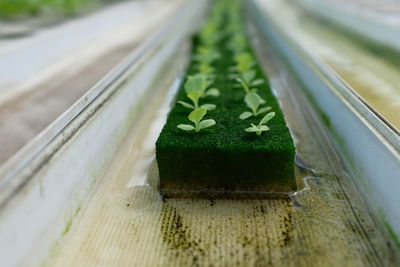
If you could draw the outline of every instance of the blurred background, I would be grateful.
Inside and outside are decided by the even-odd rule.
[[[160,0],[138,0],[134,1],[100,0],[0,0],[0,164],[7,160],[55,120],[129,54],[133,52],[137,46],[145,41],[168,20],[185,1],[181,0],[164,1]]]
[[[64,16],[71,16],[110,3],[115,2],[121,0],[0,0],[0,16],[4,19],[20,19],[32,17],[43,17],[47,16],[51,17]]]

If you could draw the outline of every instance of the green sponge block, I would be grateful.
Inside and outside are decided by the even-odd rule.
[[[207,112],[205,119],[212,119],[217,122],[214,126],[204,129],[199,132],[181,130],[176,126],[189,123],[188,118],[190,110],[176,102],[169,115],[167,121],[156,143],[156,157],[159,171],[161,192],[167,197],[180,197],[197,195],[207,197],[211,196],[230,197],[261,197],[288,196],[287,192],[297,189],[294,174],[294,164],[295,150],[292,139],[277,101],[272,93],[265,75],[257,62],[251,69],[256,72],[257,79],[263,78],[266,82],[256,86],[258,94],[266,101],[266,106],[270,106],[275,115],[267,124],[270,130],[258,135],[244,131],[253,123],[257,125],[265,114],[243,120],[239,118],[240,114],[249,109],[244,102],[245,92],[232,77],[232,68],[235,64],[234,55],[237,45],[232,43],[232,38],[223,34],[216,46],[210,45],[211,49],[217,50],[220,55],[219,59],[213,63],[215,78],[212,87],[218,88],[220,92],[220,97],[208,97],[201,100],[201,104],[215,104],[217,109]],[[236,30],[241,30],[238,5],[233,9],[228,9],[227,2],[218,2],[214,14],[214,23],[216,12],[229,12],[219,17],[236,21],[228,27],[222,22],[221,33],[226,28],[234,33],[234,37],[242,37],[235,35]],[[193,41],[193,51],[198,51],[201,42],[208,44],[208,40],[194,36]],[[177,94],[177,101],[188,101],[183,84]],[[198,64],[193,60],[189,66],[187,75],[193,75],[197,73]],[[248,45],[246,51],[255,57]],[[207,32],[211,28],[203,28],[203,34]],[[244,40],[239,39],[238,45]]]
[[[169,115],[166,123],[156,143],[156,157],[159,171],[161,192],[168,197],[192,194],[208,195],[212,194],[243,193],[255,193],[288,192],[294,190],[296,186],[294,175],[294,162],[295,150],[292,139],[279,106],[268,85],[264,84],[258,87],[258,92],[277,115],[268,124],[271,130],[259,136],[244,131],[251,123],[258,124],[263,115],[242,121],[238,116],[247,109],[243,103],[244,91],[234,86],[234,81],[228,78],[225,71],[230,63],[225,60],[217,65],[220,72],[214,85],[222,92],[218,98],[207,98],[207,103],[217,104],[217,109],[207,113],[206,118],[213,118],[217,124],[198,133],[183,131],[177,128],[178,124],[187,123],[188,110],[179,104],[175,105]],[[186,100],[184,89],[182,85],[176,98],[180,100]],[[259,77],[265,77],[258,64],[255,68]],[[196,72],[193,63],[188,71],[189,75]]]

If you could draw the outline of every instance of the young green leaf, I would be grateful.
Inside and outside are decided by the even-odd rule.
[[[251,127],[245,129],[246,132],[255,132],[259,131],[258,127],[252,123],[251,126]]]
[[[188,76],[187,80],[184,85],[185,91],[187,94],[191,92],[202,92],[204,91],[206,86],[206,82],[203,76],[197,75],[193,76]]]
[[[238,77],[237,79],[236,77],[236,81],[238,81],[242,86],[242,87],[246,93],[250,93],[250,89],[248,85],[242,78]]]
[[[252,92],[256,93],[259,98],[260,104],[264,104],[267,102],[257,93],[258,91],[258,89],[252,88],[251,91]]]
[[[204,104],[199,106],[199,100],[200,98],[205,96],[205,95],[218,95],[219,93],[218,89],[214,88],[207,90],[205,94],[204,91],[197,91],[206,87],[204,87],[207,83],[202,76],[197,75],[189,78],[188,82],[185,84],[186,88],[184,88],[188,91],[187,96],[192,102],[193,104],[188,103],[183,101],[178,101],[178,103],[189,109],[194,109],[204,108],[208,110],[214,110],[217,106],[213,104]],[[203,80],[202,83],[198,81]],[[207,93],[210,91],[210,93],[208,94]]]
[[[218,30],[219,23],[218,23],[211,20],[205,24],[200,31],[199,34],[201,41],[205,46],[213,46],[219,41],[220,37]]]
[[[259,109],[258,112],[258,114],[261,114],[266,112],[272,109],[270,108],[272,107],[267,106],[269,107],[264,107]]]
[[[264,113],[271,109],[271,107],[263,107],[259,109],[260,105],[264,104],[266,102],[265,101],[255,90],[251,90],[250,92],[246,94],[245,98],[245,102],[247,106],[251,109],[252,112],[244,112],[238,117],[241,119],[246,119],[252,116],[256,117],[260,114]]]
[[[254,62],[246,61],[240,61],[242,62],[238,62],[236,67],[239,72],[242,73],[243,73],[250,70],[254,65],[255,64]]]
[[[201,63],[204,63],[209,65],[215,61],[216,60],[220,58],[220,55],[218,51],[212,47],[199,46],[201,47],[197,48],[197,52],[194,56],[194,59]]]
[[[216,88],[206,89],[213,83],[213,79],[208,75],[200,73],[197,74],[193,76],[189,76],[184,86],[185,88],[185,92],[188,94],[192,92],[198,92],[200,93],[200,97],[210,96],[214,96],[215,97],[219,96],[219,90]]]
[[[236,67],[239,72],[243,74],[244,73],[251,70],[251,69],[255,64],[256,63],[253,57],[250,53],[246,52],[240,54],[235,58],[236,62]]]
[[[254,80],[256,76],[256,72],[253,70],[248,70],[237,76],[236,77],[236,81],[238,81],[241,85],[245,91],[246,93],[250,92],[250,87],[252,86],[256,86],[261,84],[265,81],[262,79],[258,79]],[[255,90],[257,89],[253,89],[251,90]]]
[[[248,107],[252,110],[254,116],[258,115],[257,114],[258,108],[261,103],[263,103],[260,101],[261,97],[256,93],[254,92],[250,92],[246,94],[245,98],[245,102]]]
[[[195,109],[194,105],[188,103],[183,101],[177,101],[177,102],[187,108],[191,109]]]
[[[220,95],[220,91],[216,88],[211,88],[207,90],[205,94],[207,96],[218,97]]]
[[[252,82],[256,75],[256,72],[254,70],[250,70],[245,72],[241,74],[241,76],[244,81],[245,81],[247,85],[251,85]]]
[[[248,112],[244,112],[238,117],[243,120],[248,118],[252,116],[253,114],[252,113],[247,111]]]
[[[267,114],[261,119],[261,120],[259,124],[260,125],[262,125],[266,123],[270,120],[275,116],[275,112],[271,112]]]
[[[237,25],[232,25],[230,29],[228,29],[229,31],[233,33],[233,34],[228,45],[228,49],[229,49],[235,54],[240,54],[247,49],[247,43],[246,39],[242,33],[241,34],[242,30],[241,26]]]
[[[251,127],[245,129],[246,132],[254,132],[259,136],[263,133],[261,132],[269,131],[270,129],[267,125],[263,125],[266,123],[270,120],[275,116],[275,112],[270,112],[263,117],[258,125],[251,124]]]
[[[200,108],[204,108],[209,111],[214,110],[216,107],[216,105],[212,104],[204,104],[200,106]]]
[[[253,86],[257,86],[263,84],[265,82],[264,79],[257,79],[253,81],[252,81],[250,85]]]
[[[192,91],[187,94],[187,97],[192,100],[193,104],[195,109],[198,109],[199,106],[198,103],[199,100],[202,95],[202,93],[197,91]]]
[[[212,119],[206,119],[208,120],[204,120],[199,123],[199,128],[202,129],[210,127],[216,124],[216,122]]]
[[[197,129],[200,122],[207,112],[208,111],[204,108],[200,108],[193,111],[189,114],[188,119],[194,123]]]
[[[252,54],[248,52],[243,52],[245,53],[242,53],[236,56],[235,60],[238,62],[254,62],[254,58]]]
[[[216,124],[216,122],[212,119],[202,120],[205,115],[206,115],[207,111],[205,108],[200,108],[191,112],[188,117],[189,120],[194,123],[194,126],[186,124],[180,124],[176,127],[185,131],[190,131],[194,130],[194,131],[198,132],[202,129],[204,129],[212,126]]]
[[[190,131],[195,130],[195,127],[191,125],[185,124],[179,124],[177,127],[181,129],[186,131]]]
[[[203,62],[198,65],[198,69],[200,73],[209,75],[213,73],[214,73],[215,69],[210,65],[206,63]]]

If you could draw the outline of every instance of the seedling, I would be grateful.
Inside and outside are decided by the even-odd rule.
[[[209,64],[204,62],[201,62],[197,67],[198,71],[202,74],[206,75],[210,77],[213,77],[214,75],[213,73],[215,72],[215,68]]]
[[[236,68],[238,72],[243,73],[244,73],[250,70],[256,63],[253,57],[250,53],[247,52],[239,54],[235,59],[236,61]]]
[[[214,110],[216,107],[216,105],[212,104],[204,104],[199,106],[199,100],[202,95],[202,93],[200,92],[194,91],[187,93],[187,97],[191,100],[193,104],[188,103],[183,101],[176,101],[180,104],[187,108],[191,109],[196,110],[200,108],[204,108],[208,110]]]
[[[248,118],[252,116],[256,117],[260,114],[264,113],[271,109],[271,107],[263,107],[259,109],[260,105],[265,104],[265,100],[257,93],[254,91],[250,91],[252,92],[247,93],[245,98],[245,102],[247,106],[251,109],[251,112],[247,111],[242,113],[239,117],[239,118],[243,120]]]
[[[201,46],[197,49],[195,56],[194,54],[194,59],[197,61],[201,63],[205,63],[208,65],[212,63],[216,60],[220,58],[220,53],[216,51],[213,47],[209,47]]]
[[[205,108],[200,108],[193,111],[188,115],[188,119],[195,124],[194,125],[184,124],[180,124],[176,127],[185,131],[193,131],[198,132],[203,129],[210,127],[216,124],[216,122],[212,119],[202,120],[205,115],[206,115],[207,111]]]
[[[201,40],[202,43],[207,46],[212,46],[218,42],[220,38],[220,36],[218,30],[218,24],[211,21],[203,26],[199,34],[199,36]]]
[[[245,52],[238,54],[235,58],[236,62],[254,62],[255,59],[254,59],[253,55],[249,52]]]
[[[231,38],[228,47],[234,54],[238,54],[247,49],[247,42],[245,36],[241,33],[235,33]],[[236,32],[240,31],[240,26],[239,28],[236,26],[234,26],[230,29],[228,29],[232,32]]]
[[[198,92],[200,93],[200,97],[204,97],[209,96],[218,97],[220,93],[218,89],[216,88],[212,88],[208,89],[208,87],[212,84],[213,80],[207,75],[203,74],[197,74],[193,76],[188,76],[188,78],[184,86],[185,87],[185,91],[187,94],[191,92]]]
[[[269,127],[265,125],[265,124],[275,116],[275,112],[270,112],[263,117],[258,125],[251,123],[251,127],[245,129],[246,132],[254,132],[259,136],[264,132],[269,131],[270,129]]]
[[[249,93],[250,91],[250,86],[256,86],[261,84],[265,82],[264,81],[263,79],[254,79],[256,75],[256,73],[254,70],[250,70],[243,73],[238,77],[236,79],[242,86],[242,87],[246,93]]]

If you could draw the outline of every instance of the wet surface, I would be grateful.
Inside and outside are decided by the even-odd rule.
[[[228,199],[163,199],[158,192],[158,173],[154,158],[154,143],[165,119],[170,99],[166,90],[157,89],[143,111],[108,172],[97,187],[93,195],[84,205],[49,264],[53,266],[395,266],[395,254],[387,240],[377,228],[347,175],[340,160],[334,151],[313,111],[305,103],[305,97],[296,93],[298,85],[280,65],[267,57],[266,66],[272,85],[276,90],[296,143],[298,168],[297,173],[299,183],[303,184],[303,189],[291,195],[289,199],[240,200]]]

